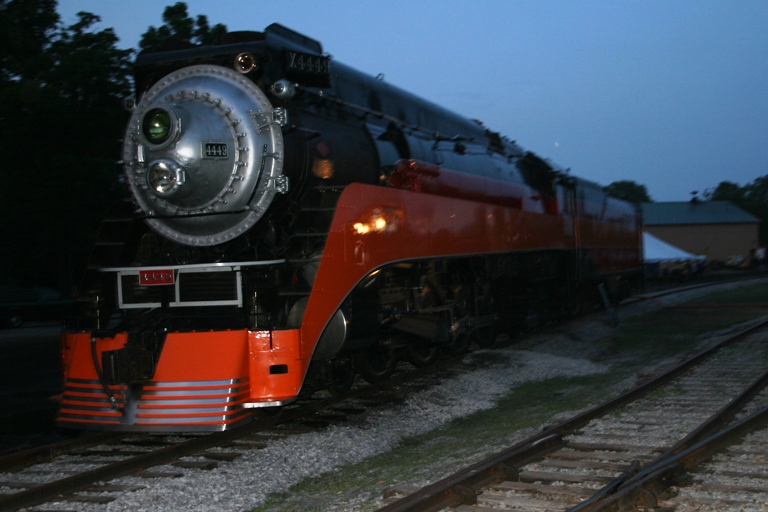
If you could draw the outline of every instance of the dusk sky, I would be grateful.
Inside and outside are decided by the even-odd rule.
[[[768,0],[711,1],[705,0],[666,1],[460,0],[314,0],[186,0],[192,18],[205,13],[211,25],[222,22],[231,30],[261,30],[275,21],[321,42],[325,51],[339,61],[372,75],[383,73],[386,81],[468,117],[480,119],[491,129],[578,175],[605,185],[617,180],[630,180],[646,185],[654,201],[684,201],[725,180],[744,185],[768,173]],[[77,11],[87,11],[102,17],[97,29],[114,28],[122,48],[134,48],[149,26],[161,26],[163,9],[177,0],[59,0],[59,12],[65,25],[75,23]]]

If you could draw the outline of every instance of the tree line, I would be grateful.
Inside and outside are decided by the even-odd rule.
[[[122,107],[132,88],[131,67],[137,50],[119,48],[117,35],[112,28],[95,30],[100,17],[87,12],[80,12],[75,23],[65,26],[57,13],[57,0],[0,0],[0,220],[0,236],[4,249],[0,253],[0,285],[50,286],[70,294],[82,275],[102,219],[112,205],[126,195],[118,162],[121,151],[121,140],[129,115]],[[210,25],[205,15],[191,17],[184,1],[165,8],[161,27],[149,26],[139,42],[139,49],[148,48],[171,37],[198,44],[215,44],[227,29],[223,24]],[[704,194],[706,200],[728,199],[760,218],[768,218],[768,175],[743,187],[725,181]],[[605,188],[612,195],[637,202],[652,201],[645,186],[628,181],[617,181]]]
[[[134,49],[120,49],[114,29],[95,30],[100,17],[87,12],[79,12],[75,23],[64,26],[57,12],[57,0],[0,0],[0,220],[0,238],[3,248],[0,252],[0,285],[49,286],[69,294],[82,275],[102,219],[110,207],[126,193],[120,179],[121,140],[130,114],[121,106],[132,91],[131,67],[136,53]],[[214,43],[227,29],[221,24],[210,26],[205,16],[190,17],[183,1],[165,8],[162,26],[148,28],[141,38],[140,47],[145,48],[170,37],[203,44]]]

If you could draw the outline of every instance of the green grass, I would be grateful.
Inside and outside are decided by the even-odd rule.
[[[697,335],[714,332],[768,314],[768,307],[760,307],[755,304],[768,304],[768,284],[758,284],[709,294],[693,299],[678,307],[663,310],[624,321],[615,331],[609,350],[613,353],[642,354],[649,356],[666,357],[693,349],[698,343]],[[697,304],[703,307],[689,307]]]
[[[411,483],[432,476],[419,473],[426,465],[433,464],[447,469],[460,467],[494,453],[501,447],[514,444],[511,434],[524,429],[541,427],[554,415],[563,411],[575,411],[598,403],[613,395],[608,389],[618,377],[617,373],[593,375],[569,378],[560,377],[538,382],[524,383],[500,401],[497,407],[455,420],[441,428],[425,434],[404,439],[395,450],[346,467],[339,471],[314,478],[307,478],[292,488],[290,492],[271,496],[264,505],[254,510],[260,512],[309,512],[327,510],[327,504],[340,496],[355,496],[362,489],[378,489],[373,498],[381,497],[381,489],[391,485]],[[304,498],[294,498],[298,496],[313,496],[315,504],[309,506]],[[371,501],[369,510],[379,508]]]
[[[768,284],[756,284],[754,285],[746,286],[731,290],[715,292],[692,299],[687,303],[692,304],[718,304],[722,305],[729,304],[768,304]]]
[[[768,314],[768,309],[749,307],[721,308],[678,308],[656,312],[622,322],[612,335],[608,350],[613,364],[610,371],[599,374],[567,378],[561,377],[521,384],[500,400],[496,407],[451,422],[435,431],[402,440],[399,446],[392,451],[314,478],[306,478],[286,493],[271,496],[263,506],[256,508],[256,512],[287,512],[328,510],[328,505],[341,497],[354,497],[368,489],[372,500],[359,509],[372,510],[378,508],[374,500],[381,497],[381,490],[395,484],[414,484],[467,465],[514,443],[514,433],[527,429],[539,430],[556,414],[585,409],[618,394],[616,385],[637,372],[642,367],[675,355],[684,354],[696,348],[701,336]],[[707,295],[690,302],[697,304],[739,304],[768,302],[768,285],[755,285]],[[758,355],[768,361],[768,346]]]

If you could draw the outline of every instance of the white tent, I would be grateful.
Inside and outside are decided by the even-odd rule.
[[[702,261],[707,258],[704,256],[700,256],[689,253],[658,238],[647,232],[643,232],[644,258],[645,263],[677,262],[692,261]]]

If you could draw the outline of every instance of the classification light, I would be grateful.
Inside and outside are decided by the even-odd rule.
[[[158,145],[168,141],[171,135],[173,126],[173,121],[170,114],[166,109],[156,108],[149,111],[144,117],[142,124],[142,132],[147,141],[154,145]]]

